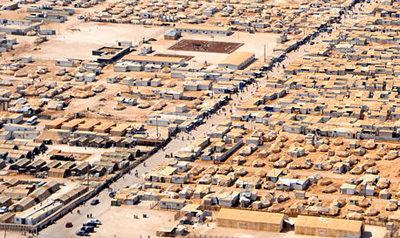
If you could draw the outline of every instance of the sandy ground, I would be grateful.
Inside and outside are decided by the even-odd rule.
[[[175,54],[179,54],[196,56],[188,62],[192,65],[203,64],[206,60],[207,63],[216,64],[226,58],[229,54],[218,53],[196,52],[168,50],[169,47],[177,42],[163,39],[163,34],[171,29],[166,27],[148,27],[137,25],[113,24],[90,22],[77,22],[73,24],[68,22],[64,25],[53,25],[57,32],[57,35],[49,36],[49,41],[43,43],[37,46],[41,50],[32,50],[36,47],[29,47],[35,39],[31,37],[17,37],[18,41],[24,50],[23,55],[32,55],[34,59],[49,60],[53,60],[63,58],[70,58],[90,60],[96,58],[91,55],[92,51],[105,45],[117,45],[117,41],[131,41],[134,45],[139,43],[143,38],[156,38],[157,42],[152,42],[154,53]],[[264,44],[265,46],[265,56],[272,55],[274,47],[277,45],[276,40],[280,34],[264,33],[251,34],[243,32],[236,32],[230,36],[216,36],[213,38],[207,35],[193,34],[184,34],[181,39],[211,40],[230,42],[245,43],[235,51],[249,51],[255,53],[257,58],[262,60],[264,57]]]
[[[93,59],[96,59],[91,55],[92,51],[105,45],[117,45],[117,40],[131,41],[135,44],[144,37],[153,37],[158,34],[158,32],[162,33],[163,28],[159,27],[145,28],[147,27],[132,25],[125,25],[121,24],[117,25],[108,25],[103,23],[87,22],[78,22],[77,24],[71,25],[71,28],[58,31],[57,35],[49,36],[49,41],[41,44],[40,46],[41,50],[35,51],[26,51],[25,54],[31,55],[35,58],[46,60],[53,60],[61,58]],[[25,43],[21,38],[21,44]]]
[[[115,148],[106,148],[108,149],[102,148],[84,147],[80,147],[64,145],[48,145],[48,152],[50,152],[53,150],[61,150],[62,152],[73,153],[81,153],[90,154],[90,156],[84,160],[88,162],[100,161],[101,157],[101,153],[102,154],[106,152],[110,152],[115,151]]]
[[[119,237],[140,237],[141,234],[143,238],[149,235],[154,238],[155,234],[154,227],[162,227],[166,223],[174,221],[174,215],[177,213],[173,211],[169,212],[168,211],[150,210],[149,207],[152,202],[146,201],[142,201],[139,205],[131,206],[110,207],[108,211],[102,215],[98,217],[101,221],[104,221],[104,225],[100,226],[96,233],[92,237],[112,237],[112,235]],[[133,219],[134,214],[139,216],[139,219]],[[116,229],[116,227],[123,227],[127,229]],[[147,214],[147,218],[143,218],[143,214]]]

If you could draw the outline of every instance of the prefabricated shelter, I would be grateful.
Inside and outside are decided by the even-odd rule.
[[[67,177],[67,169],[59,168],[50,168],[48,172],[48,177],[60,178],[64,178]]]
[[[63,194],[57,198],[55,200],[59,201],[64,204],[66,204],[76,199],[84,194],[88,191],[88,187],[84,185],[80,185]]]
[[[55,64],[56,66],[67,67],[74,67],[78,66],[79,60],[69,59],[57,59],[55,60]]]
[[[17,213],[15,217],[14,218],[14,223],[20,224],[24,224],[33,225],[38,223],[42,220],[46,218],[62,207],[62,203],[53,201],[50,201],[46,203],[45,204],[41,203],[23,212]]]
[[[51,193],[53,194],[54,193],[60,189],[60,186],[61,184],[55,181],[51,181],[47,182],[43,185],[41,186],[46,189]]]
[[[235,52],[229,55],[229,56],[218,64],[218,67],[222,68],[226,68],[234,70],[238,70],[242,69],[252,62],[254,60],[255,56],[255,54],[250,52]]]
[[[232,32],[230,27],[209,26],[199,25],[185,24],[181,24],[183,25],[179,25],[175,26],[175,30],[181,33],[197,34],[216,35],[228,36]]]
[[[25,210],[35,205],[36,204],[35,199],[34,197],[29,196],[22,199],[13,205],[13,209],[11,209],[17,212],[20,212]]]
[[[13,223],[14,221],[15,213],[5,213],[1,215],[0,216],[0,223]]]
[[[131,55],[127,55],[122,58],[122,62],[132,62],[137,63],[143,65],[150,64],[162,66],[183,65],[185,64],[185,60],[184,58],[172,57],[152,56],[138,55],[129,54]]]
[[[302,235],[311,235],[323,237],[362,237],[364,230],[364,224],[362,221],[327,218],[306,216],[298,216],[295,226],[295,234]]]
[[[74,172],[75,176],[78,176],[86,174],[88,171],[89,173],[90,168],[91,168],[90,164],[86,162],[84,162],[80,163],[80,164],[71,170]]]
[[[4,196],[0,196],[0,206],[9,206],[13,203],[11,198],[7,196],[3,195]]]
[[[30,195],[30,197],[34,198],[36,202],[41,202],[48,198],[51,194],[48,189],[44,188],[45,187],[41,187],[33,191]]]
[[[7,196],[14,200],[19,200],[27,197],[28,195],[31,191],[30,189],[14,188],[10,188],[5,190],[2,192],[2,195]]]
[[[273,232],[280,232],[283,228],[285,216],[284,214],[253,211],[242,210],[234,209],[230,209],[222,208],[217,215],[217,226],[221,227],[234,228],[246,229]]]
[[[300,179],[299,179],[280,178],[279,178],[277,182],[276,183],[276,189],[279,190],[289,191],[292,190],[305,190],[309,184],[310,183],[309,179],[304,180]]]
[[[178,31],[176,30],[172,30],[164,34],[164,39],[167,40],[177,40],[181,35],[182,34]]]
[[[54,160],[52,161],[51,161],[44,166],[42,167],[42,171],[48,171],[52,168],[56,168],[60,166],[61,164],[61,162],[59,161]]]
[[[172,199],[164,198],[160,200],[160,208],[162,209],[175,210],[179,210],[183,208],[186,204],[186,200],[184,199]]]
[[[267,181],[277,182],[279,178],[280,174],[281,176],[283,171],[282,169],[273,169],[269,171],[267,175]]]

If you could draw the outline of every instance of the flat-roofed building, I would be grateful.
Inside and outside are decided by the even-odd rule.
[[[323,237],[362,237],[364,230],[364,224],[362,221],[350,220],[338,219],[317,217],[305,216],[298,216],[295,226],[295,234],[302,235],[311,235]]]
[[[228,209],[222,208],[217,215],[217,226],[231,228],[237,228],[244,229],[265,231],[272,232],[280,232],[283,228],[285,216],[284,214],[253,211],[240,210],[236,209]]]
[[[250,52],[235,52],[231,54],[225,59],[218,64],[218,67],[222,68],[226,68],[234,70],[239,70],[244,68],[248,65],[254,60],[255,56],[255,54]]]
[[[231,34],[232,32],[230,27],[210,26],[186,24],[181,24],[183,25],[179,25],[175,26],[175,30],[181,33],[199,34],[214,35],[220,35],[227,36]]]
[[[127,55],[122,58],[122,62],[131,62],[138,63],[142,65],[150,64],[164,66],[181,65],[181,66],[185,64],[185,60],[184,58],[172,57],[150,56],[140,55],[135,55],[129,54],[131,55]]]

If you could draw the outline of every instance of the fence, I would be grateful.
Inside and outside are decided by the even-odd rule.
[[[364,223],[367,225],[377,226],[381,226],[386,227],[388,221],[377,220],[371,219],[366,219],[368,220],[364,220]]]
[[[28,232],[36,230],[35,229],[35,227],[31,225],[18,224],[0,223],[0,229],[3,230],[23,231],[28,231]]]
[[[159,201],[156,201],[150,204],[150,209],[152,209],[156,207],[159,203]]]
[[[174,215],[174,221],[177,221],[181,216],[181,212],[179,211],[175,214]]]
[[[399,238],[400,236],[399,237],[399,232],[397,231],[388,231],[384,236],[384,238]]]
[[[199,234],[191,233],[187,235],[184,237],[191,238],[238,238],[240,237],[232,236],[219,235],[209,234]]]

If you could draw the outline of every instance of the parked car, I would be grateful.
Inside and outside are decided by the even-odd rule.
[[[87,221],[89,222],[83,223],[83,226],[89,226],[96,227],[97,226],[96,222],[91,221]]]
[[[97,219],[92,219],[87,222],[88,223],[93,223],[97,225],[102,225],[101,221]]]
[[[75,233],[77,234],[75,235],[80,236],[89,236],[89,232],[81,230]]]
[[[99,204],[100,203],[99,199],[93,199],[90,204],[94,206],[95,205]]]
[[[70,228],[73,227],[73,223],[71,222],[67,222],[65,225],[66,228]]]
[[[94,232],[94,227],[92,226],[83,226],[81,229],[81,231],[84,231],[89,233],[90,232]]]
[[[8,207],[6,206],[4,206],[0,208],[0,214],[3,214],[7,212],[8,211]]]

